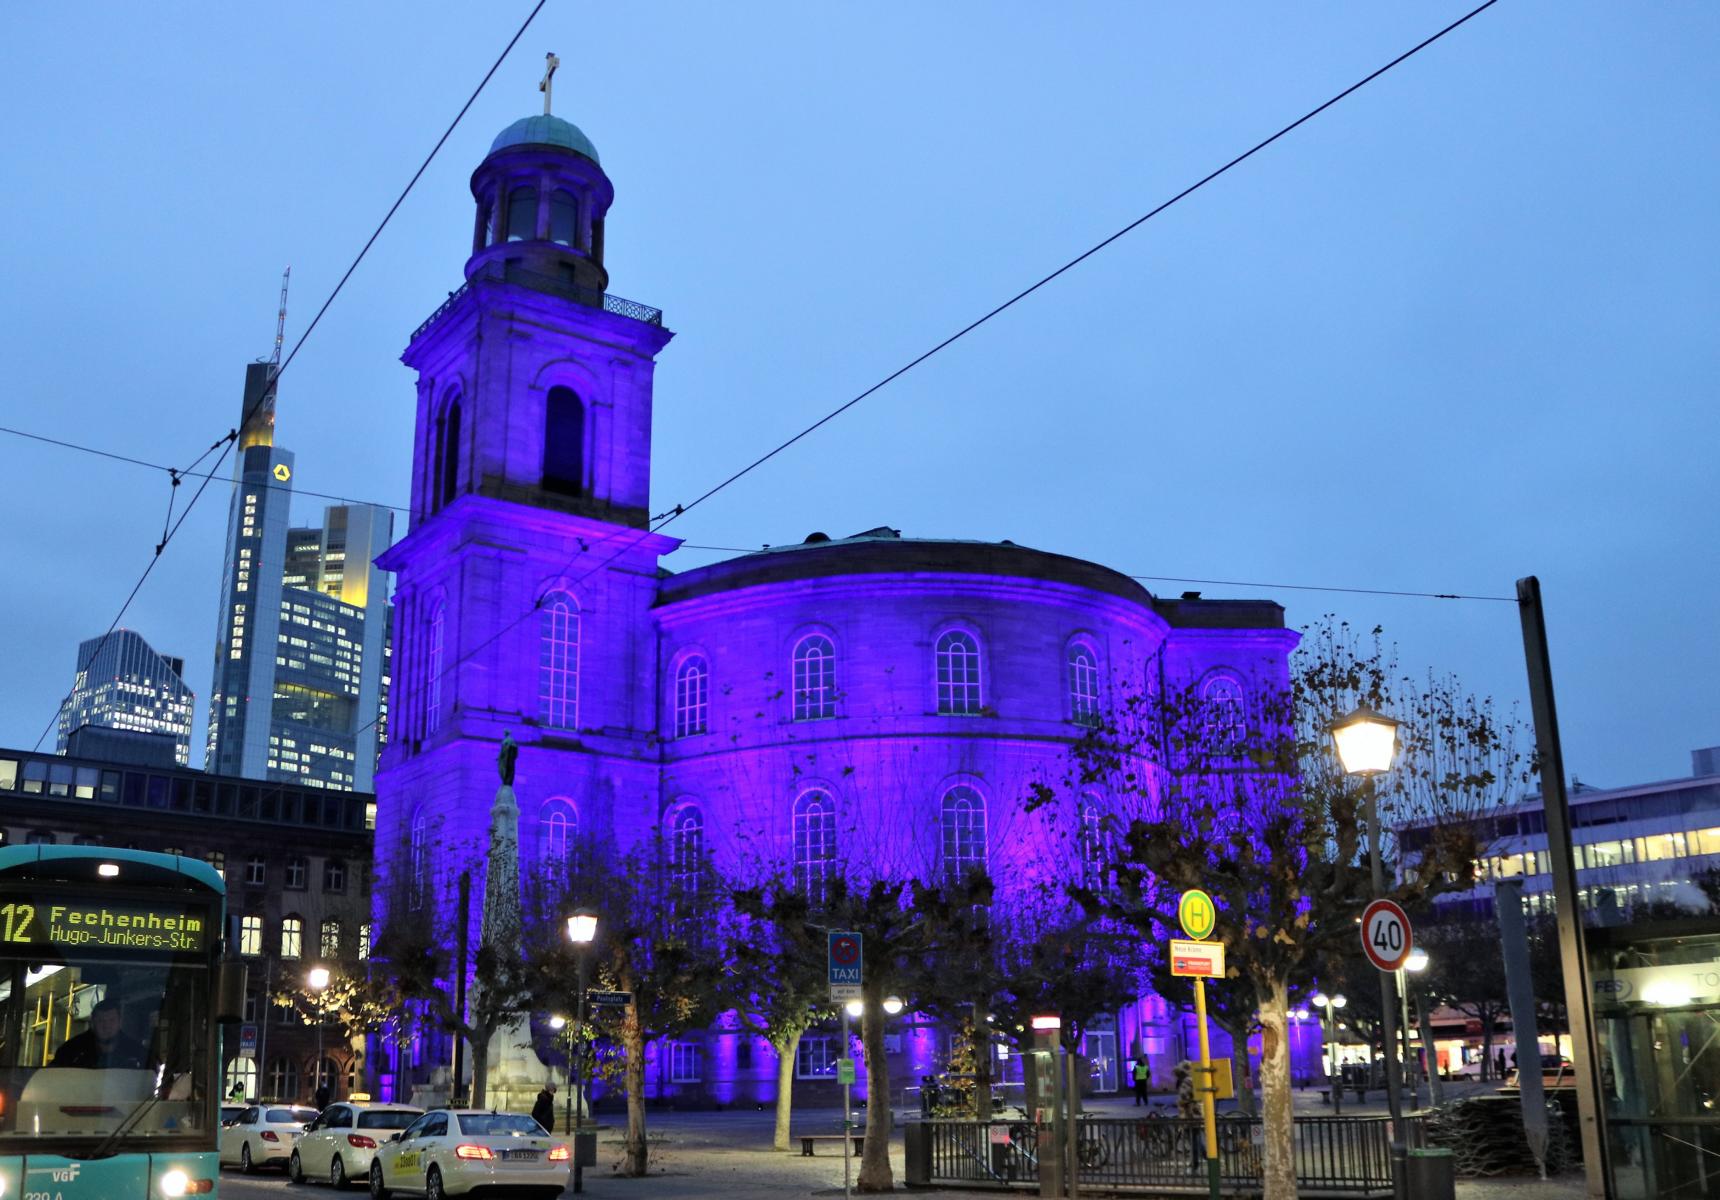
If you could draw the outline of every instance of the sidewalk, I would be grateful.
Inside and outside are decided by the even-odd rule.
[[[633,1180],[615,1174],[623,1155],[624,1120],[613,1114],[601,1115],[597,1166],[585,1172],[585,1191],[593,1197],[633,1200],[769,1200],[842,1194],[843,1164],[841,1156],[824,1143],[814,1158],[802,1157],[797,1146],[786,1154],[771,1149],[775,1114],[769,1110],[736,1110],[724,1112],[650,1112],[647,1125],[651,1143],[650,1176]],[[1457,1182],[1458,1200],[1580,1200],[1583,1190],[1580,1174],[1544,1182],[1530,1177]],[[797,1110],[793,1133],[832,1133],[840,1131],[841,1112],[826,1107]],[[943,1200],[978,1200],[1009,1195],[998,1189],[972,1191],[937,1188],[914,1193]],[[1103,1099],[1088,1105],[1088,1111],[1125,1116],[1132,1100]],[[892,1163],[898,1192],[905,1191],[900,1128],[892,1139]],[[1323,1107],[1310,1090],[1311,1110],[1298,1098],[1297,1115],[1312,1115]]]

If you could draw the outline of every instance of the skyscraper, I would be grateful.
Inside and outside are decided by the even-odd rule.
[[[72,734],[84,725],[172,736],[175,760],[182,766],[188,763],[194,696],[183,680],[183,659],[160,655],[137,632],[120,628],[105,638],[90,638],[79,645],[74,686],[58,713],[57,749],[64,754]]]
[[[273,444],[276,366],[262,361],[248,365],[235,487],[230,513],[208,730],[207,766],[212,772],[309,783],[313,786],[370,790],[381,734],[387,675],[388,579],[373,562],[392,543],[392,512],[365,504],[326,507],[321,526],[291,527],[289,516],[294,455]]]

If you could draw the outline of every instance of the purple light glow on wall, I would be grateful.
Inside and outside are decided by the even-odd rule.
[[[478,208],[467,285],[416,332],[403,360],[419,373],[411,532],[379,561],[398,576],[393,728],[377,783],[375,918],[434,922],[451,943],[454,882],[464,870],[481,896],[496,747],[507,729],[521,746],[516,777],[523,884],[529,889],[546,848],[567,844],[551,820],[627,849],[653,833],[667,812],[697,813],[717,872],[744,879],[795,868],[936,877],[954,847],[988,866],[1002,907],[1043,884],[1081,875],[1070,801],[1028,814],[1021,803],[1036,785],[1062,786],[1081,721],[1127,692],[1193,682],[1218,669],[1246,686],[1282,688],[1295,638],[1269,602],[1158,601],[1132,580],[1103,566],[1007,544],[902,539],[893,529],[788,547],[663,577],[658,560],[678,543],[647,531],[654,359],[673,335],[654,322],[604,311],[601,221],[614,193],[581,132],[557,126],[552,147],[502,138],[472,180]],[[703,1039],[702,1080],[675,1084],[662,1045],[648,1052],[652,1094],[696,1094],[728,1101],[775,1091],[774,1055],[755,1046],[745,1067],[734,1029]],[[794,647],[816,633],[832,653],[817,705],[795,694]],[[1164,795],[1163,768],[1140,761],[1141,795],[1097,797],[1119,819]],[[797,803],[815,789],[836,815],[815,839],[795,839]],[[936,1071],[936,1038],[915,1026],[906,1040],[905,1067],[915,1077]],[[938,639],[954,632],[972,642],[958,700]],[[1171,1014],[1149,999],[1132,1029],[1170,1026]],[[677,668],[695,654],[705,666],[697,687],[676,687]],[[538,610],[552,596],[562,617],[549,634]]]

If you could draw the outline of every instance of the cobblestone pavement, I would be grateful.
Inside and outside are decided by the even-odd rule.
[[[650,1112],[651,1172],[645,1179],[626,1179],[614,1173],[621,1157],[623,1129],[617,1118],[605,1117],[599,1139],[598,1166],[585,1172],[585,1194],[597,1200],[769,1200],[842,1195],[843,1159],[824,1145],[813,1159],[800,1156],[797,1150],[784,1154],[770,1149],[774,1120],[773,1112],[747,1109],[716,1113]],[[1550,1181],[1526,1178],[1458,1182],[1457,1200],[1579,1200],[1582,1194],[1581,1176],[1571,1175]],[[220,1194],[230,1200],[278,1200],[329,1195],[323,1188],[294,1187],[279,1177],[247,1177],[224,1171]],[[806,1109],[796,1115],[795,1132],[835,1133],[840,1129],[840,1113],[830,1109]],[[941,1189],[916,1193],[940,1200],[998,1200],[999,1191],[960,1191]],[[899,1191],[904,1170],[898,1133],[892,1158]],[[1125,1108],[1127,1103],[1106,1100],[1090,1107],[1099,1112]]]

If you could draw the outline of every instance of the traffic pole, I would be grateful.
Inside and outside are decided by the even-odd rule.
[[[852,1082],[843,1082],[843,1150],[844,1172],[844,1198],[851,1197],[851,1163],[852,1129],[851,1104]],[[845,1002],[842,1008],[842,1031],[841,1058],[849,1057],[851,1048],[850,1031],[850,1020]]]
[[[1209,1196],[1211,1200],[1220,1200],[1220,1175],[1216,1127],[1215,1088],[1211,1062],[1204,978],[1196,976],[1194,982],[1202,1081],[1201,1091],[1204,1122],[1204,1132]]]

